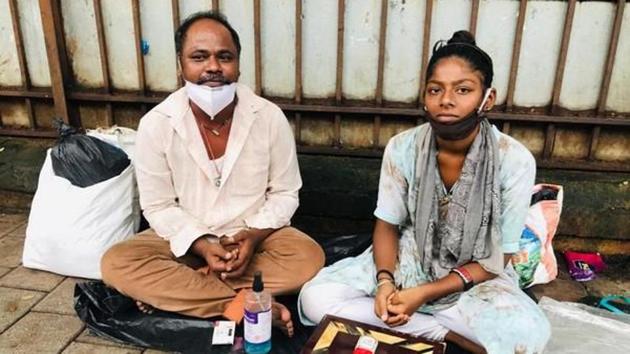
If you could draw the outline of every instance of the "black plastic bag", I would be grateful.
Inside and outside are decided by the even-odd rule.
[[[60,120],[56,120],[55,124],[60,136],[58,144],[51,149],[52,166],[55,175],[66,179],[76,186],[81,187],[87,187],[117,176],[130,165],[130,161],[126,153],[121,149],[97,138],[77,133],[76,129],[64,123]]]
[[[202,319],[156,310],[150,314],[144,314],[137,309],[133,300],[121,294],[99,281],[90,281],[76,284],[74,293],[75,309],[79,318],[84,322],[93,334],[115,341],[138,346],[185,353],[230,353],[230,346],[211,346],[214,324],[211,319]]]
[[[344,258],[357,256],[367,249],[372,243],[372,235],[367,233],[362,233],[356,234],[331,237],[323,239],[319,239],[319,242],[323,249],[326,257],[325,266],[330,265]]]

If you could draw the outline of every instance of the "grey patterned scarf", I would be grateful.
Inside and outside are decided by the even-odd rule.
[[[434,281],[447,275],[451,269],[473,261],[480,263],[484,269],[492,273],[500,274],[504,269],[499,220],[500,214],[500,191],[497,141],[486,118],[480,122],[480,130],[468,152],[459,178],[449,194],[443,192],[444,188],[440,177],[436,159],[437,151],[434,134],[429,124],[425,124],[418,132],[418,149],[415,186],[418,193],[415,220],[415,235],[422,267],[430,280]],[[435,301],[435,303],[449,303],[458,299],[458,293]]]

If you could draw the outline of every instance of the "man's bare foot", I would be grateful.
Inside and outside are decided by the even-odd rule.
[[[272,302],[272,325],[278,328],[289,337],[292,337],[294,333],[293,323],[291,319],[291,314],[287,307],[277,302]]]
[[[153,313],[154,309],[152,306],[136,300],[136,302],[135,300],[136,305],[140,311],[146,314],[150,314]]]

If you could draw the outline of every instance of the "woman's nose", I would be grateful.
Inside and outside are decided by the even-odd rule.
[[[454,105],[454,99],[453,92],[452,92],[449,90],[444,90],[443,93],[440,98],[440,105],[443,106],[450,106]]]

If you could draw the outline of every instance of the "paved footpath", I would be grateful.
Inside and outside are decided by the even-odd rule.
[[[123,345],[96,337],[89,332],[75,314],[73,306],[74,284],[82,279],[63,276],[47,272],[28,269],[21,266],[21,261],[27,218],[27,214],[0,214],[0,353],[21,353],[122,354],[143,353],[148,354],[165,353],[160,351]],[[588,295],[597,296],[612,294],[624,294],[630,296],[630,261],[626,257],[612,260],[610,269],[593,281],[582,284],[571,280],[566,272],[566,266],[559,257],[560,274],[557,280],[548,285],[534,287],[533,292],[537,298],[545,296],[564,301],[576,301]]]

